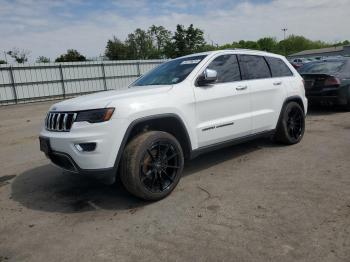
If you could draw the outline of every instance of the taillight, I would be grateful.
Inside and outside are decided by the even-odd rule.
[[[339,79],[336,77],[330,76],[332,77],[328,77],[325,81],[324,85],[327,86],[339,86],[341,83],[340,79]]]

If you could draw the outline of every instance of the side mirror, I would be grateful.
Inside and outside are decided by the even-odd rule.
[[[209,84],[211,84],[217,81],[217,71],[215,70],[209,69],[205,69],[203,73],[203,74],[198,77],[197,82],[198,86],[205,86]]]

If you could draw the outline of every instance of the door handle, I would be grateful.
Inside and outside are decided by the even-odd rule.
[[[237,89],[236,90],[240,91],[248,89],[247,88],[247,86],[239,86],[235,88]]]
[[[282,84],[282,81],[276,81],[278,82],[274,82],[273,85],[277,86]]]

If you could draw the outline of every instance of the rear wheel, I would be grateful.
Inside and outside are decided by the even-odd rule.
[[[183,152],[179,143],[173,136],[165,132],[151,131],[142,134],[134,138],[127,146],[123,154],[121,165],[121,179],[123,184],[128,191],[138,197],[147,200],[158,200],[163,198],[170,194],[180,180],[183,168],[184,162]]]
[[[283,143],[288,145],[295,144],[301,141],[305,131],[305,115],[303,110],[299,104],[295,102],[289,102],[284,108],[279,122],[275,136],[275,140]]]
[[[347,101],[347,105],[345,107],[346,111],[350,111],[350,91],[349,89],[349,93]]]

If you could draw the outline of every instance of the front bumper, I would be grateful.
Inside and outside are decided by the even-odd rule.
[[[109,121],[91,124],[87,122],[74,122],[70,132],[55,132],[46,130],[44,126],[40,134],[40,137],[49,141],[50,150],[46,154],[53,164],[71,172],[79,173],[85,175],[94,177],[103,180],[112,180],[109,178],[115,176],[117,168],[116,160],[121,143],[127,127],[125,119],[112,119]],[[79,151],[76,145],[82,143],[96,143],[96,147],[95,150],[89,152],[83,151]]]
[[[117,172],[117,168],[116,167],[101,169],[81,169],[75,162],[70,155],[69,155],[65,153],[53,151],[45,155],[51,160],[51,161],[54,165],[60,168],[69,172],[75,173],[96,179],[103,183],[107,184],[111,184],[114,183],[116,176]]]

